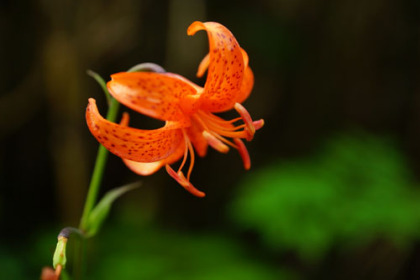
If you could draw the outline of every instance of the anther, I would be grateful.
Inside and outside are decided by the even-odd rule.
[[[249,154],[247,149],[245,145],[242,140],[238,138],[234,138],[233,140],[237,147],[239,153],[242,159],[244,166],[245,170],[249,170],[251,166],[251,162]]]
[[[192,194],[198,197],[204,197],[205,195],[205,193],[200,191],[197,189],[187,180],[182,172],[182,171],[175,172],[168,164],[165,167],[168,174],[174,179],[185,189]]]
[[[239,114],[243,120],[245,124],[246,131],[248,132],[248,137],[246,138],[248,141],[252,140],[253,137],[255,133],[255,127],[251,117],[249,113],[245,108],[244,106],[243,106],[239,103],[235,103],[234,108]]]
[[[263,119],[259,119],[261,120],[253,121],[253,125],[254,125],[256,131],[263,127],[265,123]]]
[[[203,131],[202,136],[203,134],[203,136],[211,147],[218,151],[222,153],[226,153],[229,151],[229,147],[222,142],[222,141],[218,139],[213,135],[206,131]]]

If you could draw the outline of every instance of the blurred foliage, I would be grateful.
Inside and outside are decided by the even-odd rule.
[[[5,252],[4,248],[0,247],[0,277],[3,279],[8,279],[2,277],[9,277],[13,275],[14,279],[26,279],[23,277],[23,273],[21,270],[21,264],[18,258],[14,256],[12,256],[9,252]]]
[[[147,226],[140,229],[124,225],[115,226],[111,228],[107,228],[104,234],[100,234],[95,242],[95,257],[90,258],[96,262],[92,265],[89,279],[144,279],[189,280],[232,279],[253,280],[286,279],[297,279],[294,275],[286,270],[268,266],[254,256],[251,252],[247,252],[241,244],[231,238],[224,237],[219,234],[183,232]]]
[[[217,233],[183,231],[164,228],[150,224],[134,225],[125,223],[119,220],[109,225],[93,239],[89,247],[89,266],[87,279],[97,280],[132,279],[152,280],[156,279],[175,280],[193,280],[232,279],[253,280],[298,279],[296,274],[287,268],[270,265],[256,255],[237,240]],[[0,244],[0,279],[38,279],[33,276],[39,274],[41,267],[47,265],[51,266],[51,256],[55,243],[53,230],[39,235],[26,245],[25,251],[5,252],[6,244]],[[72,269],[72,252],[74,240],[70,240],[69,249],[69,269]]]
[[[387,141],[376,137],[359,134],[355,136],[341,135],[328,142],[319,153],[311,158],[285,162],[277,162],[248,176],[242,183],[242,187],[238,189],[238,195],[231,208],[233,220],[244,228],[256,231],[270,249],[291,250],[296,252],[305,259],[323,258],[335,245],[342,247],[364,245],[378,239],[389,240],[402,248],[420,236],[420,198],[418,189],[413,188],[412,177],[407,171],[406,162],[400,151]]]
[[[386,134],[399,141],[413,171],[420,178],[420,136],[419,53],[420,0],[305,1],[271,0],[231,2],[222,0],[125,0],[57,1],[50,0],[16,1],[0,1],[0,34],[3,38],[0,69],[0,138],[3,148],[0,152],[0,279],[36,279],[41,267],[50,265],[57,234],[63,226],[76,225],[79,221],[98,144],[89,133],[84,120],[84,111],[89,97],[98,98],[98,104],[104,111],[105,101],[97,86],[85,73],[86,69],[93,69],[104,76],[126,69],[136,63],[149,61],[161,64],[166,69],[193,79],[198,63],[208,50],[204,33],[189,38],[184,31],[193,20],[209,20],[221,22],[232,31],[249,55],[256,81],[253,93],[245,105],[252,115],[266,120],[266,126],[248,147],[253,160],[253,168],[238,187],[238,179],[245,173],[239,168],[237,155],[220,155],[211,151],[205,159],[199,159],[194,171],[196,186],[209,187],[206,200],[194,200],[162,172],[146,178],[141,194],[129,194],[121,205],[130,205],[136,220],[141,214],[166,229],[193,229],[169,233],[156,227],[128,229],[107,221],[90,255],[94,263],[89,269],[92,279],[138,279],[141,274],[152,279],[223,277],[235,273],[245,279],[289,279],[289,275],[274,267],[283,266],[297,271],[308,279],[420,279],[420,246],[418,238],[418,192],[401,153],[384,140],[363,135],[338,137],[309,159],[306,152],[317,149],[316,144],[330,134],[354,126],[375,134]],[[124,167],[118,158],[110,157],[102,192],[139,179]],[[225,208],[232,198],[232,224],[258,234],[266,246],[246,234],[229,238],[223,233],[232,229],[225,221]],[[319,257],[316,269],[307,263],[302,264],[285,251],[290,251],[312,260]],[[396,251],[388,243],[371,246],[372,242],[386,238],[402,251]],[[118,206],[111,211],[111,216],[127,220],[127,212],[117,214]],[[153,126],[152,120],[138,119],[138,127]],[[299,160],[278,161],[297,156],[306,157]],[[387,248],[392,256],[384,261],[383,255]],[[365,276],[369,269],[383,274]],[[401,277],[396,278],[388,271],[391,267]],[[372,265],[374,253],[379,254],[376,265]]]
[[[37,279],[42,267],[47,266],[52,266],[52,257],[57,240],[57,233],[55,229],[44,229],[32,234],[26,238],[20,240],[19,245],[16,245],[11,242],[0,242],[0,279],[11,279],[16,280]]]

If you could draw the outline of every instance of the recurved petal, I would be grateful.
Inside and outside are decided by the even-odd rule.
[[[236,100],[237,103],[241,103],[248,98],[253,88],[254,82],[254,77],[253,73],[251,69],[248,65],[248,56],[246,52],[241,47],[241,51],[243,56],[245,68],[244,72],[244,76],[242,82],[241,88]],[[203,76],[208,67],[210,62],[209,58],[210,58],[209,54],[207,54],[202,60],[198,67],[197,76],[199,78]]]
[[[193,35],[200,30],[206,30],[209,38],[209,59],[205,58],[200,67],[200,75],[207,65],[209,65],[207,78],[202,96],[202,108],[214,112],[218,112],[231,109],[237,99],[241,89],[245,66],[244,59],[239,45],[235,38],[229,30],[221,24],[213,22],[200,22],[196,21],[190,25],[187,31],[188,35]]]
[[[168,123],[162,128],[151,130],[142,130],[128,127],[110,122],[103,118],[99,113],[94,99],[90,98],[86,113],[86,118],[89,129],[96,139],[112,153],[122,158],[142,162],[155,162],[167,158],[175,152],[180,145],[183,145],[184,141],[182,131],[176,123]]]
[[[129,169],[138,174],[143,176],[147,176],[152,174],[158,171],[159,169],[167,164],[171,164],[177,161],[183,156],[185,149],[185,145],[182,144],[178,146],[178,147],[174,152],[173,154],[166,158],[158,161],[152,162],[138,162],[126,159],[123,159],[123,161]]]
[[[111,75],[112,80],[106,84],[112,96],[118,100],[119,102],[132,109],[148,116],[162,120],[175,121],[188,121],[179,104],[181,99],[188,95],[193,96],[197,94],[197,89],[183,79],[179,78],[177,75],[166,73],[140,72],[123,72]]]
[[[162,160],[154,162],[147,162],[149,163],[132,161],[132,160],[123,159],[123,161],[128,168],[135,173],[139,175],[146,176],[150,175],[158,171],[164,164],[164,160]]]
[[[152,162],[139,162],[126,159],[122,159],[128,168],[137,174],[144,176],[150,175],[156,172],[163,166],[166,164],[171,164],[179,160],[183,156],[185,149],[185,145],[183,141],[170,156],[164,159],[158,161]],[[123,114],[123,117],[120,123],[120,125],[124,126],[128,126],[129,119],[127,114]]]
[[[242,81],[240,92],[236,100],[237,103],[241,103],[247,99],[251,92],[253,88],[254,82],[254,75],[251,69],[248,65],[248,56],[246,52],[242,49],[241,48],[244,61],[245,67],[243,80]]]

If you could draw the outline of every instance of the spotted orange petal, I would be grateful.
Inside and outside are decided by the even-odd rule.
[[[188,35],[193,35],[200,30],[206,30],[209,40],[209,59],[205,58],[199,68],[200,74],[207,65],[209,66],[207,78],[202,96],[202,108],[212,112],[219,112],[231,109],[238,97],[240,93],[244,72],[244,61],[241,49],[235,38],[229,30],[221,24],[214,22],[202,22],[196,21],[190,25],[187,31]]]
[[[152,162],[139,162],[126,159],[123,159],[123,161],[129,169],[138,174],[143,176],[147,176],[152,174],[158,171],[159,169],[167,164],[171,164],[179,160],[184,154],[185,149],[185,145],[180,144],[178,147],[170,156],[164,159],[158,161]]]
[[[245,66],[244,75],[240,91],[235,102],[240,103],[247,99],[251,92],[254,84],[254,77],[253,73],[251,69],[248,65],[248,56],[246,52],[242,49],[241,49],[244,61]],[[198,68],[197,74],[196,74],[199,78],[203,76],[208,67],[210,62],[209,58],[210,58],[209,54],[207,54],[202,60]]]
[[[180,105],[180,101],[183,97],[196,95],[197,89],[189,83],[174,74],[171,75],[163,73],[143,72],[121,72],[111,76],[112,80],[106,84],[112,96],[121,103],[130,108],[145,115],[162,120],[173,121],[188,121]]]
[[[251,69],[248,64],[248,56],[246,52],[242,49],[241,48],[244,61],[245,67],[243,80],[241,86],[240,92],[236,100],[237,103],[241,103],[248,98],[253,88],[254,82],[254,75]]]
[[[182,131],[176,123],[167,122],[165,126],[161,128],[152,130],[143,130],[127,127],[110,122],[102,117],[99,113],[94,99],[90,97],[86,113],[86,118],[88,126],[91,132],[100,143],[111,152],[119,157],[131,160],[143,162],[152,162],[164,159],[168,157],[174,153],[180,145],[184,144],[184,139]]]
[[[146,176],[151,175],[156,172],[163,166],[164,166],[164,160],[163,160],[152,162],[144,163],[146,162],[138,162],[126,159],[123,159],[124,164],[132,171],[135,173],[139,175]]]
[[[179,160],[184,154],[185,149],[185,145],[181,143],[175,151],[168,157],[164,159],[158,161],[152,162],[139,162],[126,159],[122,159],[128,168],[137,174],[144,176],[150,175],[156,172],[163,166],[167,164],[171,164]],[[129,120],[128,114],[124,113],[120,125],[124,126],[128,126]]]

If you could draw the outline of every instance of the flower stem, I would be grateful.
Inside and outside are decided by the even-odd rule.
[[[100,145],[98,151],[94,168],[87,195],[82,216],[79,227],[81,236],[84,236],[89,225],[89,218],[93,209],[94,209],[98,197],[100,186],[102,182],[105,167],[109,153],[104,146]],[[81,238],[76,244],[76,253],[74,267],[74,279],[79,280],[84,278],[86,267],[86,238]],[[111,122],[115,122],[120,105],[120,103],[110,95],[107,89],[105,81],[96,73],[89,70],[88,75],[92,76],[101,86],[105,93],[109,106],[106,119]],[[162,73],[166,71],[160,66],[153,63],[141,63],[129,69],[128,72],[138,72],[145,71]],[[66,230],[69,230],[73,232],[77,232],[77,229],[67,228]],[[64,234],[68,234],[65,230]]]
[[[97,200],[98,194],[103,177],[104,170],[109,153],[104,146],[100,145],[99,147],[97,156],[87,196],[85,204],[83,213],[79,227],[82,231],[86,231],[89,216],[91,212],[94,207]],[[106,119],[112,122],[116,120],[117,115],[119,108],[119,102],[112,97]]]

